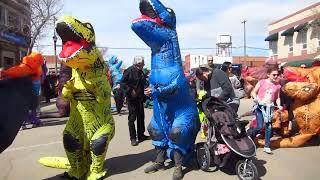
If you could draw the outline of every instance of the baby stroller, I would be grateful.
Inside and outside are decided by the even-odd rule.
[[[197,143],[196,147],[197,161],[200,168],[204,171],[211,171],[211,167],[220,168],[224,167],[233,157],[237,161],[236,164],[235,169],[239,179],[246,180],[254,180],[258,178],[258,172],[256,167],[251,158],[255,156],[256,152],[256,147],[251,138],[246,135],[245,124],[237,120],[237,116],[228,104],[218,98],[205,96],[198,105],[198,108],[204,112],[208,120],[208,129],[206,142]]]

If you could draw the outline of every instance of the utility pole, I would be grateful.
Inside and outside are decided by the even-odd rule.
[[[244,20],[240,23],[243,23],[244,27],[243,25],[244,31],[244,53],[243,57],[244,55],[244,59],[245,65],[249,66],[248,65],[246,59],[247,54],[246,53],[246,22],[248,21]]]
[[[56,21],[56,17],[55,16],[53,17],[54,21],[54,33],[53,37],[54,45],[54,49],[55,63],[55,74],[57,75],[58,74],[57,69],[57,55],[56,48],[57,38],[55,28]]]

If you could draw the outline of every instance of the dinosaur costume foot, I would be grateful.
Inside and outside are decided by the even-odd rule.
[[[104,179],[107,175],[107,171],[105,170],[99,173],[89,172],[87,176],[87,180],[100,180]]]

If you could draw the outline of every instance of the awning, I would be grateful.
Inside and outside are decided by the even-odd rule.
[[[278,33],[276,33],[269,35],[266,39],[265,37],[265,41],[277,41],[278,39]]]
[[[290,28],[281,33],[281,36],[293,36],[294,32],[295,32],[295,28],[293,27]]]
[[[314,25],[319,25],[320,23],[320,18],[318,18],[314,20],[309,24]]]
[[[306,28],[308,24],[308,22],[301,24],[295,27],[294,29],[297,33],[298,32]]]
[[[287,62],[284,64],[284,67],[290,66],[295,67],[299,67],[303,64],[307,67],[312,67],[312,65],[315,60],[313,59],[302,59],[304,60],[300,60]]]

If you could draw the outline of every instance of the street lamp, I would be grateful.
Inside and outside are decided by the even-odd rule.
[[[54,49],[55,63],[55,73],[57,76],[57,59],[56,48],[56,44],[58,39],[56,35],[55,28],[54,31],[53,39],[54,43]],[[56,19],[54,16],[54,26],[55,24]]]
[[[54,43],[54,49],[55,63],[55,73],[57,76],[57,60],[56,47],[57,37],[54,33],[53,39]]]
[[[244,27],[244,61],[246,65],[248,65],[246,59],[246,22],[248,21],[244,20],[240,23],[243,23]]]

